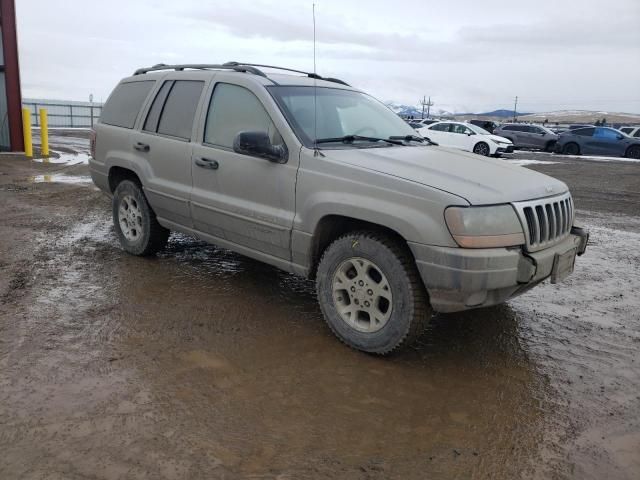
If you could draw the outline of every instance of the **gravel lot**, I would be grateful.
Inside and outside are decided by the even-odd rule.
[[[225,250],[174,233],[166,251],[152,260],[128,256],[119,249],[111,224],[110,201],[87,180],[86,139],[77,132],[55,132],[51,146],[64,155],[55,163],[44,164],[9,155],[0,156],[0,478],[55,479],[337,478],[358,479],[492,478],[633,479],[640,468],[640,163],[567,157],[519,151],[508,159],[559,178],[571,186],[580,220],[592,231],[590,246],[565,284],[544,284],[503,306],[463,313],[435,316],[417,348],[390,358],[378,358],[351,351],[333,337],[321,318],[312,283]]]

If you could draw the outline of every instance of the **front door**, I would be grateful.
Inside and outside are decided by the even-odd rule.
[[[254,251],[281,259],[290,260],[290,238],[295,210],[295,186],[299,152],[289,150],[287,163],[279,164],[265,159],[234,152],[233,146],[236,135],[241,132],[256,131],[267,132],[273,145],[285,143],[263,103],[249,87],[218,81],[214,86],[205,116],[202,138],[194,147],[192,161],[193,190],[191,196],[191,208],[195,229],[226,240],[234,244]]]
[[[625,145],[621,137],[622,137],[616,130],[609,128],[597,127],[591,139],[591,146],[594,153],[599,155],[620,156],[624,155]]]

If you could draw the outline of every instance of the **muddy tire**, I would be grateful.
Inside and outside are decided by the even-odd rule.
[[[625,157],[635,159],[640,159],[640,146],[638,145],[631,145],[627,150],[625,154]]]
[[[580,148],[578,144],[574,142],[571,142],[564,145],[563,149],[563,153],[567,155],[579,155],[580,153]]]
[[[424,329],[431,315],[427,294],[418,272],[415,262],[406,245],[389,236],[372,232],[362,231],[347,234],[334,241],[323,253],[317,272],[317,294],[325,320],[335,335],[348,346],[366,352],[384,355],[411,345]]]
[[[490,154],[490,149],[488,144],[484,142],[479,142],[474,146],[473,151],[473,153],[485,156],[489,156]]]
[[[145,196],[140,186],[130,180],[122,180],[115,189],[112,204],[113,221],[115,230],[121,245],[126,252],[139,256],[147,256],[155,254],[166,245],[170,231],[159,224],[153,211],[149,205]]]

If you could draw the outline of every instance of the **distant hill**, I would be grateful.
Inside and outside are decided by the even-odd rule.
[[[640,114],[636,114],[617,112],[580,110],[561,110],[557,111],[539,113],[523,114],[518,119],[522,121],[533,122],[542,122],[546,120],[553,123],[594,123],[598,120],[606,119],[607,123],[623,124],[627,123],[634,124],[640,124]]]
[[[475,113],[457,114],[458,115],[473,115],[481,117],[489,117],[508,118],[512,118],[514,114],[513,110],[498,109],[490,112],[479,113]],[[517,117],[525,115],[529,115],[529,113],[515,112]]]
[[[598,120],[606,119],[607,123],[624,124],[640,124],[640,114],[635,114],[615,112],[580,110],[561,110],[555,111],[538,113],[516,112],[516,116],[519,121],[543,123],[546,119],[551,123],[594,123]],[[433,106],[430,111],[430,117],[435,118],[454,118],[461,121],[480,117],[498,122],[502,122],[513,118],[514,114],[513,110],[499,109],[492,111],[477,113],[453,113],[468,111],[452,106]],[[390,101],[385,104],[397,114],[404,117],[412,116],[416,118],[422,118],[422,106],[402,104]]]

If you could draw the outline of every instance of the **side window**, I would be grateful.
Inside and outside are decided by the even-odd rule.
[[[502,129],[506,131],[514,131],[516,130],[515,126],[511,125],[507,125],[502,128]]]
[[[143,130],[152,132],[156,132],[161,114],[167,97],[170,90],[173,85],[173,81],[165,81],[155,97],[144,124]]]
[[[462,134],[466,133],[467,127],[463,125],[459,124],[452,124],[451,127],[450,131],[453,133]]]
[[[595,128],[583,128],[579,129],[573,130],[573,134],[581,136],[591,137],[594,134]]]
[[[109,98],[102,110],[100,121],[102,123],[132,129],[139,111],[153,86],[156,80],[149,81],[140,81],[124,83],[119,84]]]
[[[203,81],[180,80],[174,81],[169,80],[164,83],[155,98],[144,124],[144,130],[187,140],[190,140],[196,110],[204,85]]]
[[[277,145],[282,144],[283,140],[259,99],[246,88],[232,84],[220,83],[215,86],[207,114],[204,136],[204,142],[210,144],[229,148],[233,148],[234,139],[238,133],[249,131],[263,131],[269,134],[272,144]]]
[[[440,131],[445,132],[449,131],[449,126],[451,125],[447,123],[443,123],[441,124],[437,124],[429,128],[432,130]]]
[[[614,130],[607,128],[596,128],[593,136],[595,137],[609,139],[617,139],[618,133]]]
[[[531,126],[529,127],[530,133],[539,134],[543,133],[543,131],[538,127],[535,126]]]
[[[634,135],[634,138],[640,138],[640,129],[639,129],[637,130],[636,131]]]

